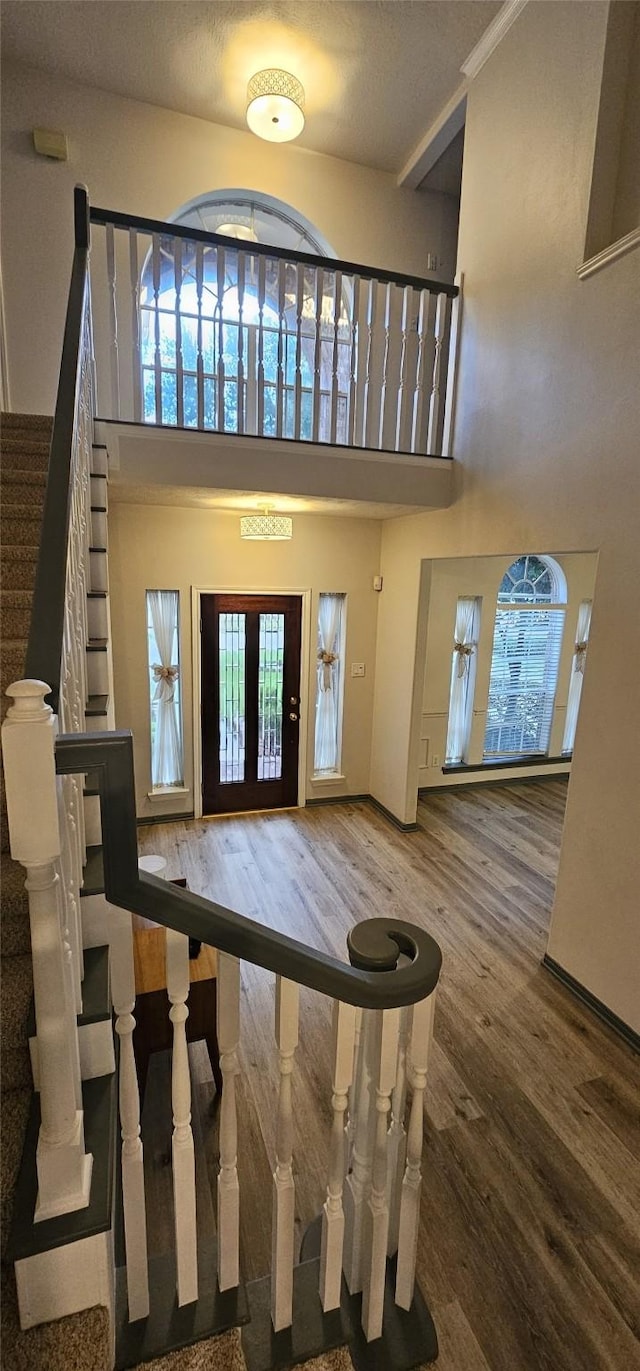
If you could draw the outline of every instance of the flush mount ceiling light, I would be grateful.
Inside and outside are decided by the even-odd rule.
[[[304,89],[300,81],[293,75],[281,69],[265,69],[255,74],[248,83],[246,117],[249,128],[258,136],[268,141],[279,142],[290,141],[298,137],[304,127]]]
[[[240,520],[240,535],[243,540],[262,541],[285,541],[292,539],[292,517],[281,515],[272,512],[272,507],[268,505],[260,505],[261,514],[244,516]]]
[[[258,237],[255,231],[247,225],[236,223],[225,223],[216,227],[215,232],[218,234],[244,241],[257,242]]]

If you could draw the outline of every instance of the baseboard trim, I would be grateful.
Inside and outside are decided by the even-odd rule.
[[[640,1035],[621,1019],[549,955],[545,953],[541,964],[577,998],[625,1041],[635,1052],[640,1053]]]
[[[371,799],[368,793],[363,793],[359,794],[322,796],[307,798],[305,808],[334,804],[360,803],[367,802]]]
[[[417,822],[405,823],[399,820],[391,811],[372,795],[368,795],[368,799],[370,804],[397,829],[404,833],[414,832],[418,831],[419,826]]]
[[[417,822],[406,824],[401,821],[377,799],[369,793],[362,794],[320,797],[308,799],[305,807],[341,803],[368,803],[397,829],[402,832],[417,832],[419,826]]]
[[[433,793],[448,793],[467,789],[471,787],[476,788],[487,786],[507,785],[512,786],[554,781],[569,778],[571,771],[567,771],[533,776],[484,776],[480,779],[469,776],[467,780],[446,785],[439,785],[418,788],[418,799],[423,800]]]
[[[137,827],[143,826],[161,824],[168,822],[176,822],[193,820],[195,816],[194,811],[193,810],[183,813],[161,814],[150,816],[137,816]]]

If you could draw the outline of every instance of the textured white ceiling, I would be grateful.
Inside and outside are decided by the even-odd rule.
[[[460,66],[502,5],[492,0],[274,0],[271,4],[249,0],[43,0],[4,0],[1,12],[3,58],[18,61],[119,94],[234,127],[243,128],[247,79],[257,70],[273,64],[295,72],[305,87],[307,123],[299,142],[304,147],[385,170],[397,171],[460,82]]]

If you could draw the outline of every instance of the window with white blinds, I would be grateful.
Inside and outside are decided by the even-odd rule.
[[[539,557],[527,556],[517,560],[505,574],[499,590],[495,622],[484,750],[486,760],[548,753],[564,624],[565,610],[558,602],[560,589],[552,564]]]

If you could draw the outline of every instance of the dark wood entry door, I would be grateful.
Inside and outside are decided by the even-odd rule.
[[[297,805],[300,696],[301,602],[300,596],[206,595],[201,596],[203,815]]]

